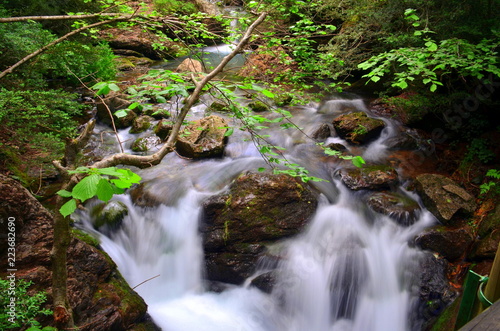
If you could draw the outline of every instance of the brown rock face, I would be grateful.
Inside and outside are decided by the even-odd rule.
[[[302,183],[287,175],[248,174],[239,177],[231,186],[229,192],[211,197],[203,205],[204,210],[201,230],[204,236],[203,240],[207,264],[207,278],[211,280],[233,283],[240,283],[253,272],[257,260],[265,249],[264,245],[297,234],[311,217],[316,209],[317,203],[316,196]]]
[[[177,152],[181,155],[190,158],[198,158],[218,156],[222,155],[228,138],[225,135],[228,125],[224,119],[215,115],[213,115],[197,121],[186,127],[180,135],[176,144]]]
[[[433,174],[423,174],[416,177],[415,184],[416,189],[421,197],[426,208],[440,220],[445,224],[449,224],[454,216],[459,213],[468,214],[473,213],[477,206],[474,197],[452,180],[441,175]]]
[[[68,291],[69,301],[74,313],[75,322],[79,329],[84,331],[107,330],[127,330],[146,317],[146,304],[127,284],[117,270],[115,265],[106,254],[95,247],[74,236],[68,250]],[[15,218],[16,228],[16,277],[35,282],[30,289],[45,290],[48,295],[47,308],[51,308],[51,280],[52,274],[50,256],[53,240],[52,215],[25,189],[17,182],[0,174],[0,220],[6,220],[10,217]],[[2,234],[0,238],[0,253],[5,257],[7,248],[6,221],[1,226]],[[53,323],[51,316],[42,321],[45,326]],[[3,279],[5,274],[0,274]],[[85,235],[80,238],[85,239]],[[4,273],[5,269],[0,272]]]
[[[347,114],[341,115],[333,120],[333,124],[336,131],[339,136],[354,144],[364,144],[377,138],[385,126],[385,123],[381,120],[370,118],[363,112],[355,112]]]
[[[433,251],[438,253],[449,261],[456,261],[461,258],[463,258],[473,242],[473,238],[470,232],[467,228],[450,229],[443,227],[436,227],[428,230],[416,238],[416,242],[421,248]]]

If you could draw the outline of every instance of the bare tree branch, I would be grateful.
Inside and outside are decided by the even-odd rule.
[[[216,75],[220,73],[227,64],[236,54],[240,53],[245,46],[249,41],[255,28],[265,19],[268,13],[264,12],[249,26],[239,43],[232,52],[223,58],[219,65],[208,74],[199,82],[195,82],[195,89],[185,102],[182,108],[175,124],[166,143],[161,147],[159,151],[151,155],[143,156],[126,154],[122,153],[113,155],[95,163],[90,167],[99,168],[103,168],[119,165],[130,165],[142,168],[149,167],[160,163],[164,156],[174,150],[178,134],[185,118],[188,112],[198,99],[205,85],[213,79]]]

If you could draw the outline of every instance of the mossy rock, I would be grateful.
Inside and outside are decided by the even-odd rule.
[[[256,100],[249,103],[248,106],[252,111],[257,112],[262,112],[269,111],[270,109],[269,105],[259,100]]]
[[[129,58],[125,57],[117,57],[119,58],[115,58],[114,61],[116,65],[118,71],[131,71],[135,69],[135,65],[134,64]]]
[[[210,112],[226,113],[231,112],[231,110],[227,102],[220,100],[214,100],[211,104],[207,109],[207,112],[212,113]]]
[[[119,201],[115,201],[113,200],[106,203],[102,203],[96,206],[92,209],[91,214],[94,220],[94,226],[97,230],[105,227],[111,230],[115,230],[120,227],[124,217],[128,215],[128,209],[126,205]]]
[[[151,127],[151,123],[154,119],[152,117],[144,115],[138,116],[140,117],[135,118],[132,124],[132,128],[128,132],[133,134],[137,133],[140,133],[145,131]]]
[[[384,121],[368,117],[367,113],[361,112],[352,112],[354,113],[344,114],[339,116],[333,120],[333,124],[336,131],[339,136],[354,144],[365,144],[378,138],[385,125]]]

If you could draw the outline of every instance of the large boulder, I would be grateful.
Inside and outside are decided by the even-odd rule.
[[[461,214],[467,216],[473,213],[477,206],[474,197],[462,188],[454,181],[444,176],[436,174],[423,174],[416,177],[415,182],[415,187],[425,206],[432,214],[445,224],[453,223],[455,217],[459,219]]]
[[[352,190],[359,190],[363,189],[376,190],[383,190],[388,189],[398,183],[398,175],[395,169],[386,165],[370,165],[359,168],[344,168],[338,171],[338,174],[345,185]]]
[[[366,113],[362,112],[351,112],[353,113],[344,114],[337,117],[333,120],[333,125],[338,135],[350,142],[356,144],[363,144],[372,141],[378,137],[385,126],[385,123],[381,120],[368,117]]]
[[[134,134],[143,132],[150,128],[152,123],[155,119],[151,117],[146,115],[142,115],[133,119],[132,127],[129,131],[129,132]]]
[[[437,226],[427,230],[415,239],[416,244],[423,249],[439,253],[443,257],[450,261],[457,261],[464,258],[466,254],[469,250],[473,242],[473,237],[469,228],[464,227],[452,229],[442,226]]]
[[[228,192],[213,196],[205,201],[203,205],[203,216],[201,224],[201,231],[203,235],[203,243],[206,256],[207,278],[212,281],[219,281],[238,284],[251,274],[260,255],[264,253],[266,245],[297,234],[312,216],[316,209],[317,203],[316,195],[304,184],[292,177],[286,175],[250,174],[241,175],[231,186]]]
[[[227,138],[225,135],[228,129],[228,123],[222,118],[212,114],[211,116],[198,120],[187,126],[180,135],[176,144],[176,149],[179,154],[185,157],[192,158],[199,158],[219,156],[223,155],[224,148],[227,142]]]
[[[146,318],[146,305],[142,298],[128,286],[107,254],[95,247],[95,240],[91,240],[88,235],[75,233],[71,240],[68,250],[68,299],[74,313],[75,322],[81,331],[112,330],[127,330],[135,327]],[[45,290],[48,294],[48,301],[45,308],[54,309],[51,305],[52,282],[52,269],[50,255],[53,243],[53,217],[34,197],[15,180],[0,175],[0,219],[15,218],[16,230],[16,278],[30,280],[35,284],[31,287],[36,290]],[[6,226],[1,226],[2,234],[0,238],[0,255],[7,256],[7,243]],[[53,318],[49,316],[41,320],[42,325],[53,325]],[[6,268],[0,271],[0,277],[5,278]]]

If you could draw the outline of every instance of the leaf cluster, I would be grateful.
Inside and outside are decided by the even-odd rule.
[[[40,330],[40,323],[35,319],[42,315],[48,315],[52,314],[52,311],[41,307],[47,298],[46,293],[42,291],[36,292],[32,294],[28,294],[28,289],[33,283],[32,281],[28,281],[21,279],[16,279],[15,288],[15,292],[13,296],[7,295],[11,290],[10,281],[5,279],[0,279],[0,291],[2,294],[0,297],[0,329],[4,330],[21,327],[31,326],[35,330]],[[11,297],[15,297],[16,309],[15,323],[11,323],[9,320],[10,317],[7,313]],[[50,330],[44,328],[44,330]]]
[[[73,213],[76,209],[79,202],[81,203],[91,198],[96,197],[100,200],[106,202],[110,200],[114,194],[120,194],[124,193],[125,189],[130,188],[132,185],[140,182],[141,177],[133,172],[129,169],[119,169],[115,167],[101,168],[94,168],[80,167],[68,173],[73,174],[85,174],[86,176],[75,185],[71,192],[66,190],[61,190],[56,193],[65,198],[72,198],[60,208],[61,214],[65,217]]]

